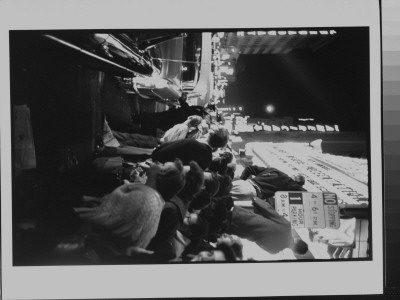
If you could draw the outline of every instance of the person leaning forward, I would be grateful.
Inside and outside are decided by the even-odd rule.
[[[277,169],[272,167],[248,166],[243,171],[239,180],[233,181],[233,186],[231,191],[232,197],[235,201],[240,200],[246,200],[249,198],[257,196],[262,199],[267,199],[274,196],[275,192],[280,191],[306,191],[303,187],[305,180],[304,176],[298,174],[292,178],[286,174]]]

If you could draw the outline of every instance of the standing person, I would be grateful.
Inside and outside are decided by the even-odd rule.
[[[291,178],[286,174],[275,168],[270,167],[248,166],[243,171],[239,180],[233,181],[233,186],[231,192],[232,198],[235,200],[247,200],[252,197],[256,196],[262,199],[267,199],[274,196],[275,192],[280,191],[306,191],[303,187],[305,180],[304,176],[299,174]]]
[[[218,148],[222,148],[227,145],[229,138],[229,133],[227,129],[221,126],[216,126],[210,130],[209,136],[201,141],[192,139],[187,139],[169,142],[162,144],[152,152],[152,157],[153,161],[165,162],[170,161],[174,161],[176,157],[181,160],[184,165],[188,165],[191,160],[196,161],[203,170],[204,170],[210,166],[212,159],[212,153],[216,151]]]

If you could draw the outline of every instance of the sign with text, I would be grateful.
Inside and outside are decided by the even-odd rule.
[[[293,228],[326,228],[337,229],[340,225],[339,208],[336,194],[327,192],[292,192],[280,191],[275,193],[275,210],[282,216],[288,220]]]

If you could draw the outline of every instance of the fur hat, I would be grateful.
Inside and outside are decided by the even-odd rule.
[[[178,194],[181,189],[185,186],[185,176],[183,172],[183,166],[181,160],[177,159],[174,161],[175,168],[161,170],[160,169],[156,175],[156,188],[158,192],[162,195],[165,201],[169,200],[174,196]]]
[[[95,207],[89,207],[76,208],[75,210],[82,219],[88,221],[92,226],[93,230],[105,238],[109,239],[119,246],[122,250],[128,247],[138,247],[145,248],[156,233],[162,209],[164,205],[164,201],[158,192],[148,186],[141,184],[125,183],[117,188],[112,192],[99,199],[100,204]],[[84,201],[90,201],[94,198],[84,197]]]

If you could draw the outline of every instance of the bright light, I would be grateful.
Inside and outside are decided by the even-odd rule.
[[[236,107],[233,107],[233,111],[236,111]]]
[[[314,119],[312,118],[300,118],[297,120],[302,121],[314,121]]]
[[[285,125],[282,125],[281,128],[282,130],[289,131],[289,127]]]
[[[235,48],[231,48],[231,52],[234,53],[235,52]]]
[[[304,30],[302,31],[297,32],[301,35],[307,35],[308,33],[308,32]]]
[[[232,75],[233,73],[233,68],[230,68],[226,66],[222,66],[221,68],[220,66],[220,72],[225,73],[229,75]]]
[[[310,34],[313,35],[317,35],[318,33],[318,31],[310,31]]]
[[[268,31],[268,35],[276,35],[277,34],[276,31]]]
[[[323,132],[325,132],[325,127],[322,125],[316,125],[317,132],[318,131]]]
[[[326,131],[331,132],[336,130],[331,126],[325,125]]]
[[[181,70],[182,68],[182,71],[187,71],[187,67],[186,66],[182,66]]]
[[[338,125],[334,125],[335,130],[338,132],[339,132],[339,128]]]
[[[273,105],[267,105],[266,108],[266,112],[268,113],[272,113],[274,110],[275,109]]]
[[[295,31],[288,31],[289,36],[290,35],[294,35],[298,33]]]
[[[294,126],[290,126],[290,130],[298,131],[296,130],[298,130],[298,127]]]
[[[316,127],[311,125],[307,125],[307,129],[311,131],[316,131]]]
[[[337,33],[335,30],[330,30],[330,34],[333,35]]]
[[[278,31],[278,34],[281,35],[286,35],[287,32],[285,31]]]
[[[275,131],[281,131],[281,128],[275,125],[272,125],[272,130]]]
[[[307,131],[307,127],[302,125],[299,125],[299,130],[303,131]]]
[[[325,35],[329,34],[328,31],[319,31],[321,35]]]
[[[239,111],[242,111],[243,108],[241,107],[239,107]]]
[[[266,32],[264,31],[257,31],[257,34],[260,35],[266,35]]]
[[[272,131],[272,127],[269,125],[265,125],[263,126],[264,130],[268,131]]]
[[[247,35],[256,35],[256,32],[254,31],[250,31],[252,32],[247,32]]]
[[[244,31],[239,31],[238,33],[237,31],[237,36],[244,36],[245,35]]]

